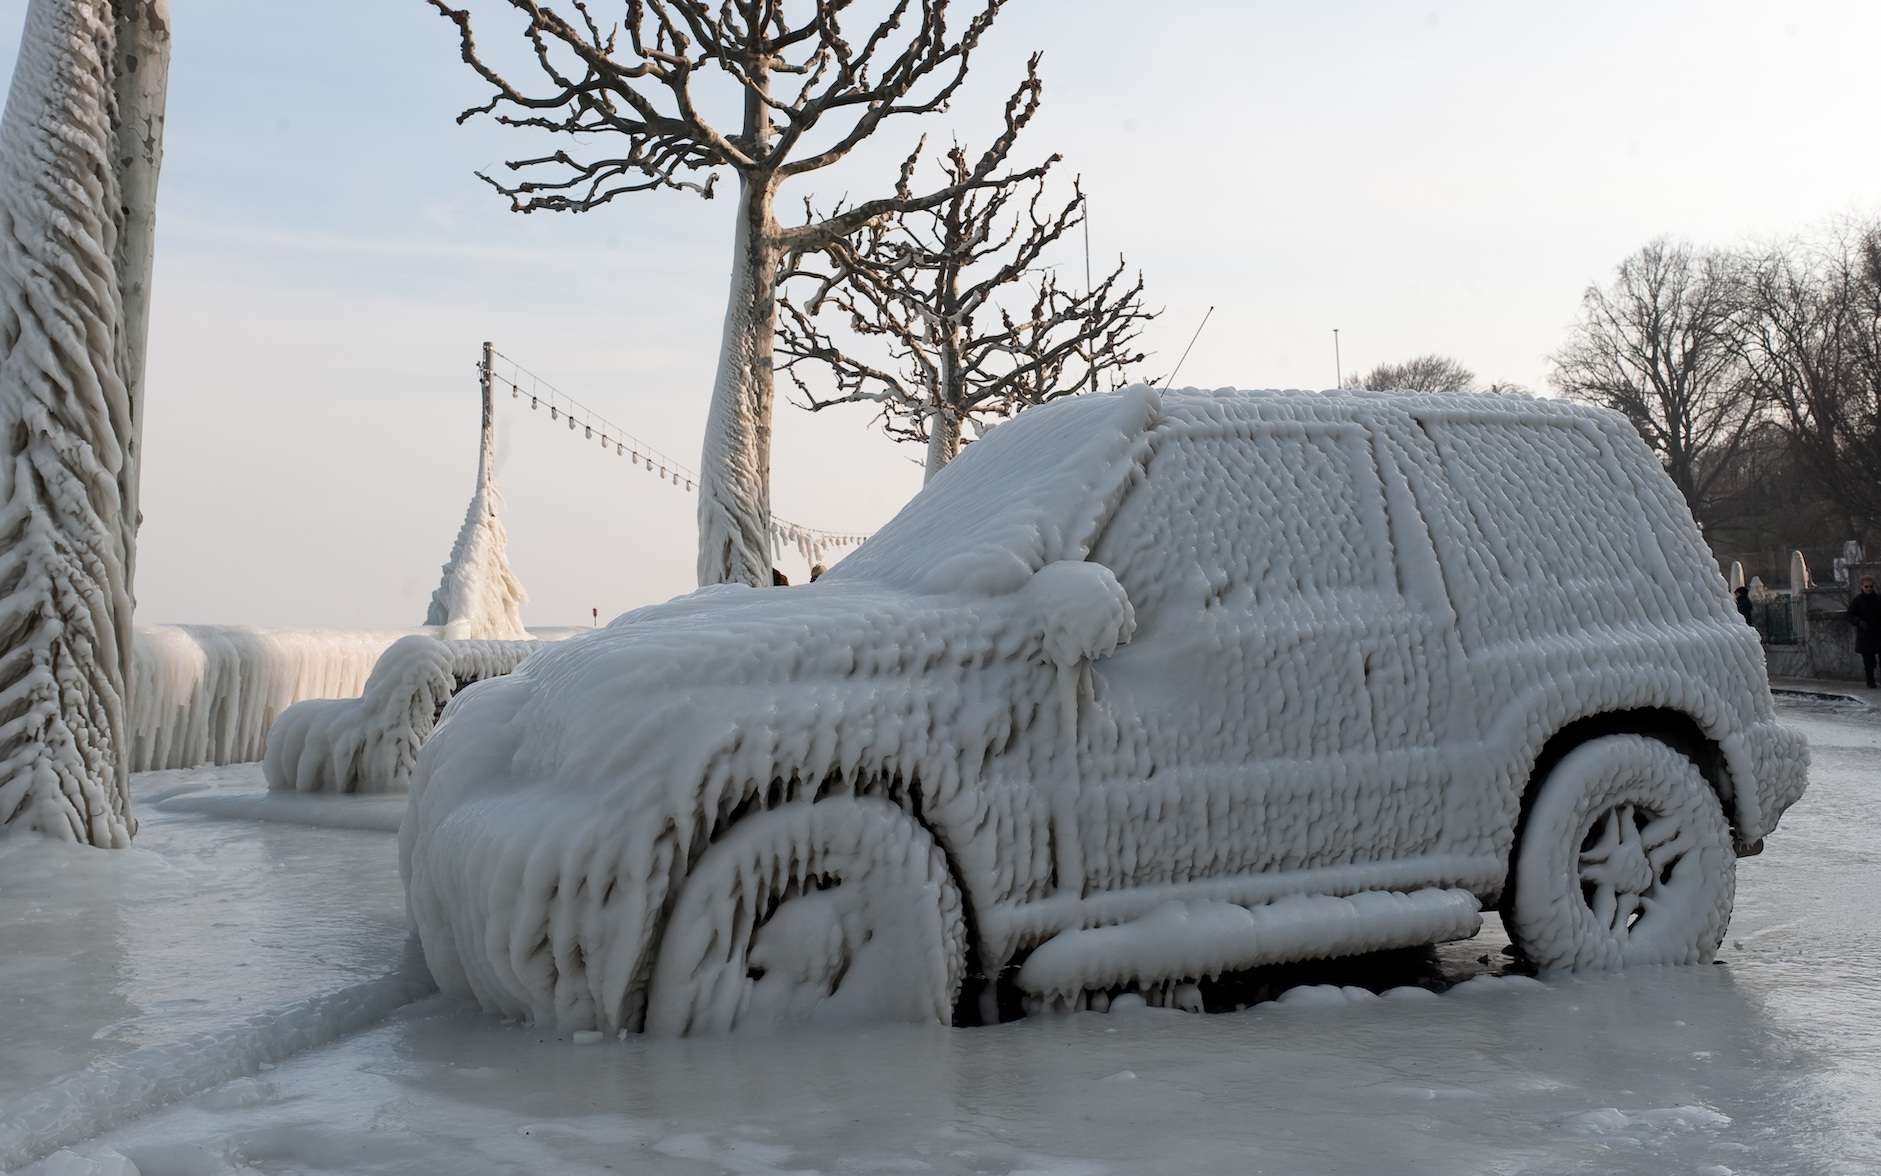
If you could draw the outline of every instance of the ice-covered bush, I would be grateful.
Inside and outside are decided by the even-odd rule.
[[[453,694],[469,683],[509,673],[542,643],[532,641],[456,641],[412,634],[397,641],[381,656],[359,699],[307,699],[285,709],[270,728],[263,766],[269,789],[307,792],[380,793],[405,791],[418,751]]]

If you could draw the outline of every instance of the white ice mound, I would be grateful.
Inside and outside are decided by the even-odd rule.
[[[428,608],[425,625],[443,627],[448,639],[520,640],[527,637],[520,612],[528,596],[507,561],[507,533],[499,515],[501,496],[496,484],[492,412],[486,395],[477,483],[461,527]]]
[[[451,696],[468,683],[509,673],[541,645],[534,641],[457,641],[412,634],[397,641],[380,657],[359,698],[310,699],[284,709],[269,731],[263,766],[270,790],[307,792],[376,793],[405,792],[417,754]]]
[[[1525,797],[1573,745],[1624,730],[1705,760],[1703,803],[1728,811],[1730,847],[1741,851],[1769,832],[1804,785],[1800,744],[1775,725],[1759,652],[1670,482],[1623,418],[1570,404],[1516,399],[1134,390],[1031,408],[969,448],[870,540],[816,583],[792,589],[718,587],[633,613],[458,694],[418,757],[400,849],[412,921],[441,988],[564,1031],[642,1029],[720,1027],[895,1009],[924,1017],[997,1006],[982,990],[1030,967],[1039,991],[1205,974],[1277,953],[1299,959],[1467,933],[1509,880]],[[1663,870],[1613,876],[1650,907],[1655,887],[1719,882],[1712,855],[1641,814],[1664,797],[1665,776],[1644,760],[1581,798],[1620,799]],[[1525,910],[1581,902],[1583,889],[1559,870],[1560,893],[1530,894]],[[880,951],[889,928],[927,927],[926,950]]]

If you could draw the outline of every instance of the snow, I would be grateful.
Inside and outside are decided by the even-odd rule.
[[[0,610],[0,701],[0,825],[103,846],[126,847],[137,827],[129,806],[125,688],[130,666],[131,571],[135,542],[137,460],[133,447],[138,373],[127,362],[141,340],[141,324],[126,324],[116,252],[124,216],[114,118],[116,39],[111,5],[37,0],[27,6],[18,62],[0,128],[0,435],[6,450],[0,463]]]
[[[1874,713],[1785,701],[1784,718],[1807,731],[1816,756],[1812,790],[1762,856],[1743,861],[1735,927],[1716,967],[1656,968],[1548,981],[1490,974],[1504,942],[1492,915],[1478,939],[1436,952],[1302,966],[1295,984],[1383,992],[1319,1008],[1315,994],[1227,1013],[1193,1017],[1122,995],[1110,1015],[1042,1016],[986,1029],[890,1026],[725,1039],[610,1038],[576,1049],[572,1034],[497,1020],[441,997],[415,1003],[371,1030],[266,1066],[118,1128],[59,1141],[64,1154],[25,1172],[275,1173],[404,1176],[435,1172],[700,1173],[1052,1172],[1196,1174],[1247,1170],[1325,1173],[1523,1172],[1529,1176],[1743,1172],[1862,1176],[1881,1165],[1881,1081],[1866,1060],[1881,1048],[1881,933],[1870,900],[1881,879],[1870,804],[1881,722]],[[90,894],[77,872],[102,880],[136,859],[188,867],[190,887],[167,887],[98,941],[118,957],[72,956],[62,940],[32,954],[71,983],[18,987],[20,959],[0,956],[7,993],[28,995],[38,1016],[0,1020],[0,1056],[20,1057],[23,1030],[71,1052],[123,1046],[91,1036],[130,1000],[148,1018],[194,1017],[183,1029],[198,1033],[215,1022],[226,997],[187,1014],[164,1006],[257,950],[306,960],[319,992],[395,966],[403,939],[387,837],[311,830],[305,847],[244,822],[175,817],[155,796],[185,793],[192,779],[234,782],[253,767],[138,778],[138,802],[148,824],[130,854],[65,854],[71,868],[47,892]],[[0,1124],[36,1079],[0,1072]],[[171,934],[130,934],[169,903],[184,924]],[[0,911],[0,943],[18,943],[18,905]],[[241,944],[210,922],[242,919]],[[165,981],[165,959],[199,968]],[[222,829],[214,840],[181,842],[179,834]],[[360,935],[357,948],[334,949],[340,932]],[[333,874],[315,891],[310,864]],[[0,854],[0,892],[15,884]],[[361,920],[390,922],[362,936]]]
[[[405,791],[419,747],[431,733],[449,698],[466,684],[509,673],[542,644],[534,641],[446,640],[411,634],[396,641],[380,657],[359,698],[308,699],[284,709],[269,730],[263,765],[270,789],[305,792],[380,793]]]
[[[1385,901],[1380,892],[1461,891],[1486,908],[1501,899],[1532,770],[1556,733],[1589,716],[1676,713],[1718,746],[1727,771],[1681,814],[1680,850],[1728,808],[1738,848],[1761,839],[1802,791],[1807,751],[1775,722],[1756,637],[1740,621],[1677,493],[1623,418],[1582,406],[1523,399],[1156,391],[1140,388],[1029,409],[969,449],[871,540],[815,584],[786,590],[721,586],[636,612],[458,696],[419,758],[400,848],[416,929],[442,990],[561,1031],[638,1029],[660,996],[663,919],[735,822],[811,800],[864,795],[889,801],[944,849],[986,974],[1060,951],[1109,983],[1142,972],[1146,933],[1091,935],[1172,902],[1254,907],[1292,897]],[[1729,845],[1691,852],[1718,916],[1637,924],[1678,951],[1556,952],[1551,967],[1709,958],[1729,909]],[[1208,972],[1272,961],[1263,940],[1305,959],[1373,943],[1342,914],[1279,936],[1237,932],[1190,962]],[[1531,888],[1515,933],[1536,945],[1556,941],[1582,890],[1550,875],[1550,889]],[[812,967],[809,996],[772,1002],[792,1018],[884,1003],[837,992]],[[912,982],[925,993],[955,967],[946,951]],[[676,1004],[734,1008],[754,996],[739,984],[721,1004],[692,992]],[[760,904],[727,935],[757,939],[770,912]],[[1433,938],[1467,932],[1449,912],[1418,931]],[[1635,886],[1645,907],[1664,898],[1644,876]],[[1114,946],[1073,951],[1061,934]],[[1624,919],[1600,933],[1622,940],[1635,926]],[[802,847],[778,841],[782,861],[802,860]]]
[[[522,640],[528,636],[521,619],[521,609],[528,596],[507,561],[507,533],[500,518],[501,496],[495,481],[496,460],[493,415],[486,373],[476,488],[427,613],[426,626],[442,627],[446,639]]]

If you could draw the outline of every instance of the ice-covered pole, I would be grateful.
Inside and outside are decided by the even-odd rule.
[[[136,826],[129,806],[126,683],[129,679],[143,367],[170,37],[167,0],[29,0],[15,75],[0,124],[0,826],[117,848],[128,844]]]
[[[481,401],[480,443],[475,488],[462,524],[427,611],[426,625],[445,627],[447,638],[517,640],[527,636],[520,613],[527,596],[507,560],[507,534],[499,515],[501,497],[495,482],[495,454],[492,343],[484,342],[479,369]]]

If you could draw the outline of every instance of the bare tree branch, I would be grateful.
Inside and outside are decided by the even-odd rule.
[[[946,197],[883,217],[837,208],[823,218],[806,209],[807,224],[853,226],[842,236],[807,234],[798,240],[822,240],[813,259],[799,249],[784,273],[778,357],[800,392],[799,404],[816,412],[839,404],[872,403],[890,437],[927,442],[929,477],[958,451],[964,427],[978,428],[1027,407],[1112,382],[1146,358],[1134,345],[1144,325],[1160,312],[1144,309],[1142,277],[1128,278],[1122,258],[1091,290],[1068,291],[1045,261],[1050,249],[1083,223],[1084,195],[1076,183],[1064,204],[1047,204],[1046,176],[1055,159],[990,184],[979,181],[985,162],[956,145],[939,159]],[[806,367],[833,381],[835,391],[821,395],[804,375]],[[839,344],[819,322],[819,315],[838,322],[850,338]],[[916,160],[904,163],[900,189],[908,189]],[[867,350],[885,354],[884,361],[861,358]]]
[[[1760,416],[1764,400],[1747,374],[1739,344],[1741,289],[1728,258],[1659,239],[1623,261],[1610,288],[1590,287],[1583,296],[1581,317],[1566,346],[1555,358],[1554,383],[1568,396],[1609,407],[1626,415],[1660,459],[1701,523],[1714,518],[1712,497],[1722,474]]]

